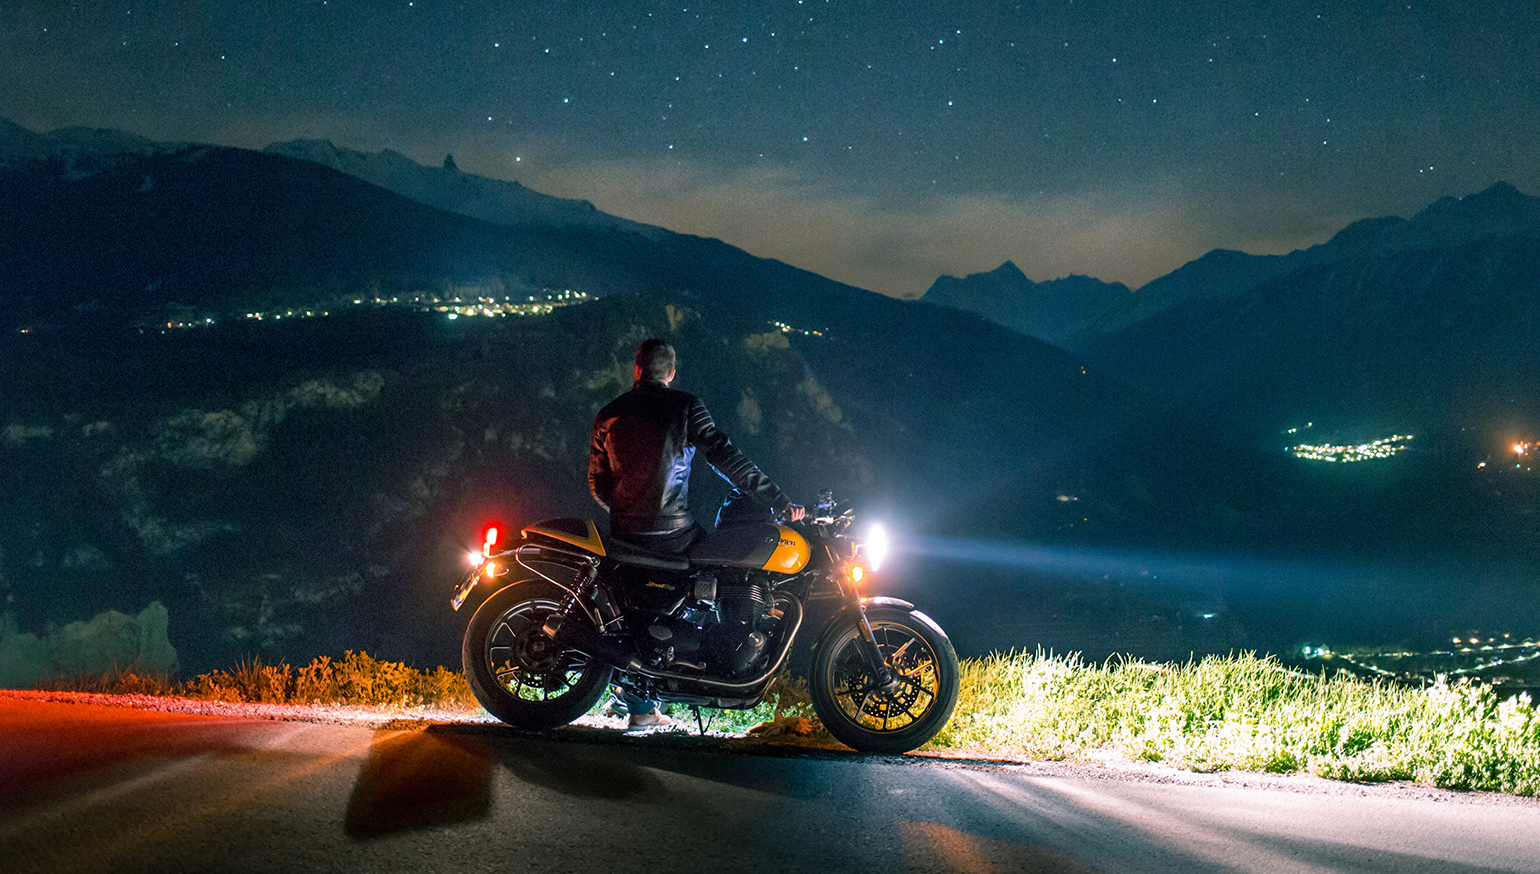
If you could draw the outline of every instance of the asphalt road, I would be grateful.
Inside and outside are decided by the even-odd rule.
[[[546,735],[520,734],[495,725],[455,724],[392,730],[353,725],[213,717],[0,697],[0,872],[358,871],[641,872],[755,871],[1169,872],[1435,872],[1540,871],[1540,803],[1530,799],[1250,775],[1191,775],[1153,769],[991,764],[745,745],[717,739],[566,729]]]

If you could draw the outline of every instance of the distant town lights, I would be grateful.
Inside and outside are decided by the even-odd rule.
[[[564,289],[559,291],[546,289],[541,296],[529,295],[527,301],[514,302],[512,298],[505,296],[501,300],[488,296],[466,298],[458,295],[448,296],[427,292],[416,292],[401,296],[365,298],[352,298],[353,305],[402,306],[421,312],[443,312],[451,321],[464,316],[524,316],[548,314],[557,308],[584,303],[592,299],[587,292]],[[307,309],[244,313],[245,318],[256,321],[324,317],[330,315],[328,310]],[[195,325],[168,323],[168,327],[191,327]]]
[[[1413,439],[1413,435],[1393,435],[1393,436],[1355,445],[1328,445],[1302,444],[1291,447],[1290,450],[1296,457],[1307,460],[1345,463],[1387,458],[1407,449],[1407,443]]]

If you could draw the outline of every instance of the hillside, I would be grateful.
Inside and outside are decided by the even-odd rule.
[[[298,662],[351,647],[428,664],[451,662],[461,621],[445,604],[469,537],[491,518],[512,526],[552,515],[594,513],[584,482],[587,434],[596,408],[629,385],[630,350],[645,336],[666,336],[681,350],[681,387],[701,395],[732,437],[794,496],[832,488],[889,522],[909,549],[885,591],[913,597],[951,629],[962,652],[1042,643],[1102,654],[1128,650],[1159,659],[1248,645],[1289,647],[1324,614],[1339,624],[1367,614],[1310,608],[1281,621],[1249,577],[1207,569],[1171,580],[1113,549],[1278,551],[1302,544],[1334,550],[1525,550],[1535,538],[1510,503],[1482,504],[1466,485],[1451,502],[1422,467],[1393,466],[1371,476],[1322,479],[1235,426],[1236,416],[1196,417],[1159,382],[1135,390],[1080,356],[950,307],[890,299],[704,239],[614,221],[496,184],[383,159],[442,206],[462,183],[501,205],[476,217],[425,203],[309,160],[230,148],[128,144],[96,131],[61,149],[57,135],[0,165],[0,591],[10,629],[41,632],[112,609],[131,615],[160,600],[185,671],[253,654]],[[1322,307],[1361,285],[1373,300],[1375,271],[1320,274]],[[1522,254],[1479,239],[1456,273]],[[695,505],[707,519],[723,488],[704,470],[696,475]],[[1264,400],[1285,398],[1260,370],[1238,383]],[[1181,365],[1130,338],[1127,355],[1148,348],[1147,377]],[[1033,545],[1031,561],[990,557],[989,544]],[[1243,373],[1249,347],[1237,342],[1229,366]],[[1407,261],[1406,283],[1437,266]],[[450,308],[517,314],[451,318]],[[1230,402],[1261,408],[1237,389]]]
[[[1211,411],[1234,410],[1266,430],[1324,419],[1353,432],[1491,429],[1540,423],[1533,387],[1540,384],[1540,352],[1534,342],[1540,307],[1540,198],[1528,197],[1505,185],[1463,199],[1439,201],[1410,220],[1388,219],[1355,223],[1325,244],[1279,259],[1271,278],[1227,292],[1200,295],[1084,346],[1087,355],[1135,383],[1192,399]]]
[[[0,171],[1,339],[0,587],[21,629],[64,624],[110,608],[135,614],[153,599],[168,605],[172,639],[189,670],[248,651],[295,659],[351,647],[446,660],[458,620],[443,602],[468,536],[490,517],[512,525],[551,515],[593,513],[584,482],[587,432],[597,407],[628,386],[631,348],[649,334],[670,337],[682,352],[681,386],[702,395],[731,435],[790,492],[806,499],[829,487],[915,531],[975,537],[1209,535],[1215,497],[1191,485],[1150,492],[1151,482],[1190,482],[1190,472],[1167,471],[1129,491],[1127,446],[1179,439],[1170,415],[1055,348],[954,310],[888,299],[700,238],[603,226],[499,225],[435,208],[311,162],[268,153],[199,147],[9,159]],[[585,302],[538,315],[450,320],[425,302],[552,291],[579,290]],[[722,488],[705,472],[697,477],[696,502],[708,519]],[[962,598],[935,610],[967,610]]]

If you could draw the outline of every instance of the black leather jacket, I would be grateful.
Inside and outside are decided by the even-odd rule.
[[[714,469],[740,491],[776,511],[792,503],[779,488],[734,446],[726,434],[717,428],[700,398],[651,380],[638,380],[632,389],[603,407],[595,419],[589,457],[589,487],[595,499],[610,512],[611,530],[619,534],[665,533],[679,530],[695,523],[688,506],[688,480],[693,456],[698,448]]]

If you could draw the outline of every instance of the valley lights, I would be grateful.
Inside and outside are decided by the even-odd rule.
[[[1322,445],[1302,444],[1291,447],[1289,451],[1298,458],[1315,461],[1338,462],[1355,462],[1386,458],[1408,449],[1407,443],[1413,439],[1413,435],[1393,435],[1393,436],[1355,445]]]

